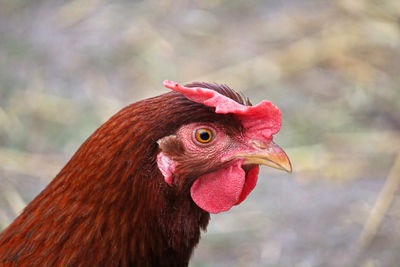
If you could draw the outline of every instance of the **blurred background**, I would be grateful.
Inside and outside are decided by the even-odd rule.
[[[244,203],[228,212],[214,216],[192,258],[191,266],[361,266],[398,266],[400,261],[400,196],[396,193],[400,178],[400,2],[396,0],[286,0],[250,1],[227,0],[199,1],[57,0],[0,0],[0,229],[5,228],[17,215],[50,181],[89,135],[113,114],[126,105],[135,101],[168,92],[162,85],[164,78],[180,82],[203,81],[225,83],[249,96],[254,104],[266,98],[281,108],[284,125],[275,140],[285,149],[293,163],[294,175],[289,175],[263,167],[257,187]]]

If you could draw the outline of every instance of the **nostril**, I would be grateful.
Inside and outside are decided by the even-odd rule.
[[[259,140],[252,140],[252,145],[257,148],[261,149],[265,149],[269,146],[264,142]]]

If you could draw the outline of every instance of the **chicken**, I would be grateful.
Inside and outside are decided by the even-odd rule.
[[[279,109],[268,101],[264,101],[253,107],[249,101],[225,85],[194,83],[184,86],[166,80],[163,85],[174,91],[156,97],[143,100],[127,106],[112,117],[92,134],[82,145],[68,163],[53,180],[0,235],[0,266],[187,266],[191,255],[200,238],[200,231],[206,229],[210,219],[210,214],[226,211],[242,202],[256,185],[260,164],[291,172],[291,164],[284,151],[271,140],[281,127],[281,115]]]

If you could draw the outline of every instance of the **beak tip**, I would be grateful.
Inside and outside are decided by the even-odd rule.
[[[292,165],[289,159],[288,158],[288,162],[287,166],[284,167],[284,169],[287,173],[292,174],[293,172]]]

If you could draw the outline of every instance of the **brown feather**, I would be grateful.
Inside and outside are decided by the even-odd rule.
[[[67,164],[47,187],[33,200],[10,226],[0,234],[0,265],[37,266],[187,266],[193,247],[198,243],[200,236],[200,229],[205,230],[210,218],[208,213],[197,207],[190,197],[187,182],[171,188],[166,184],[156,164],[156,156],[159,150],[156,140],[172,134],[182,125],[191,122],[219,122],[236,131],[238,124],[231,115],[214,114],[214,109],[188,100],[179,93],[171,92],[160,96],[140,101],[124,108],[105,123],[86,140]],[[201,83],[202,87],[213,89],[239,102],[249,102],[230,89],[209,84]],[[181,180],[197,174],[182,173]],[[177,145],[176,152],[181,151]]]

